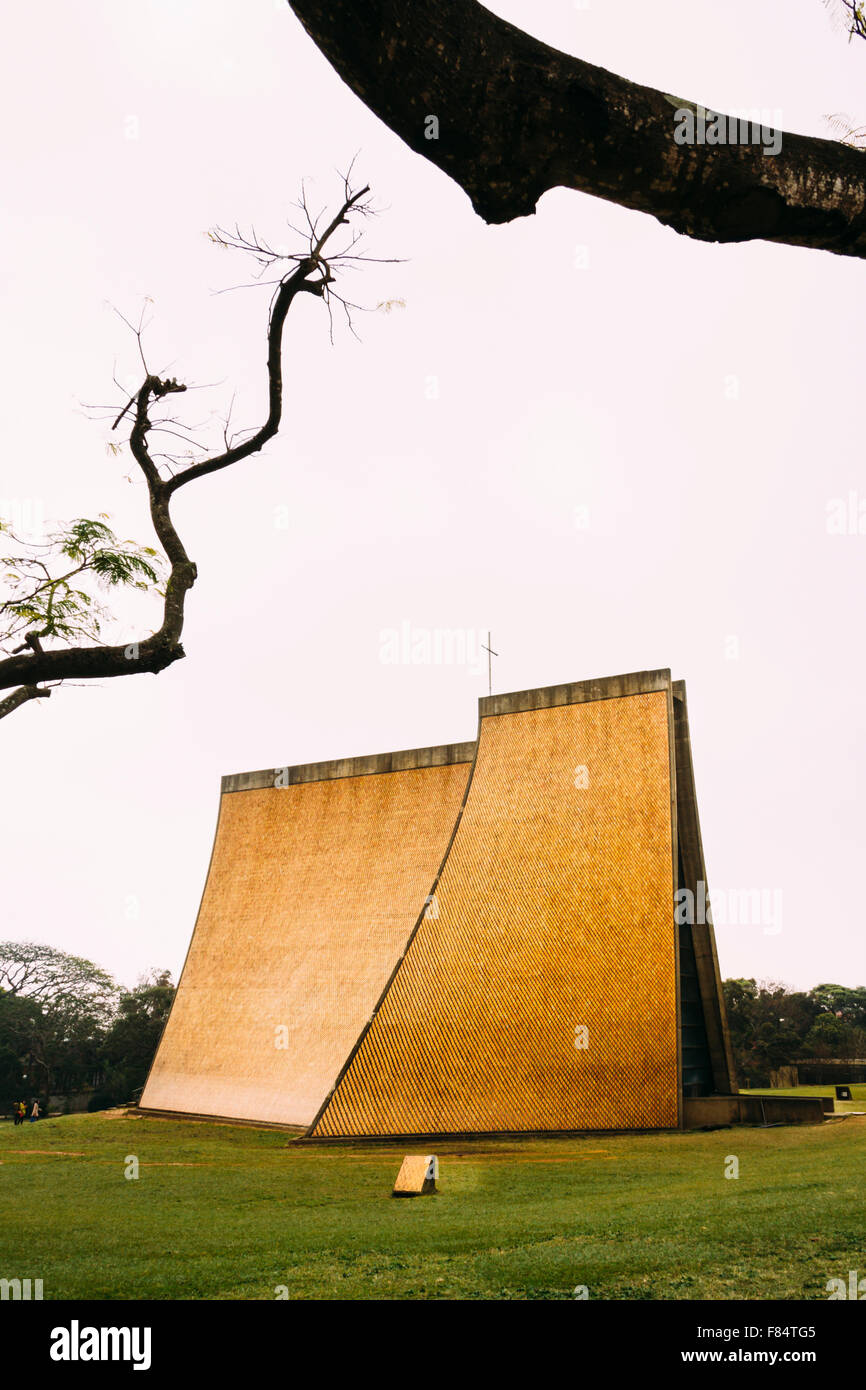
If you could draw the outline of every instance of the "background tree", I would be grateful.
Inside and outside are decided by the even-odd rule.
[[[784,985],[768,982],[757,983],[754,979],[726,980],[724,987],[731,1036],[740,1075],[746,1083],[752,1078],[764,1078],[770,1070],[795,1062],[800,1054],[802,1038],[818,1011],[818,1005],[809,1001],[808,996],[789,992]]]
[[[843,1020],[830,1013],[822,1013],[817,1018],[803,1041],[805,1051],[811,1056],[819,1058],[844,1057],[848,1055],[848,1048],[851,1041],[850,1028]]]
[[[15,1101],[38,1099],[47,1108],[49,1096],[69,1096],[93,1089],[89,1108],[101,1108],[137,1098],[136,1093],[142,1089],[175,993],[169,971],[150,971],[130,990],[124,990],[95,963],[39,943],[0,943],[0,1110],[8,1110]]]
[[[37,1002],[41,1008],[59,1010],[75,1007],[85,1008],[106,1024],[113,1013],[119,988],[109,974],[87,959],[71,955],[41,943],[0,941],[0,988],[12,996],[18,996]]]
[[[39,943],[6,942],[0,943],[0,1051],[6,1055],[8,1084],[24,1085],[26,1094],[17,1098],[27,1100],[38,1097],[45,1109],[53,1092],[67,1093],[81,1089],[100,1070],[102,1041],[116,1009],[120,989],[109,974],[90,961]]]
[[[840,142],[785,133],[780,153],[766,157],[760,145],[678,145],[674,139],[674,108],[697,110],[697,103],[637,84],[546,45],[469,0],[299,0],[287,0],[304,27],[349,87],[412,149],[442,169],[466,191],[477,214],[494,224],[532,213],[542,193],[556,186],[573,188],[656,217],[664,225],[698,240],[728,242],[764,239],[866,257],[866,164],[860,152]],[[848,6],[858,27],[860,5]]]
[[[41,1011],[35,1002],[0,989],[0,1113],[7,1113],[14,1104],[27,1099],[33,1090],[31,1075],[32,1067],[30,1059],[33,1054]]]
[[[140,979],[135,988],[121,996],[116,1016],[105,1038],[103,1053],[105,1064],[105,1076],[99,1095],[93,1099],[108,1104],[116,1104],[138,1099],[143,1088],[175,995],[170,973],[153,971]]]
[[[739,1071],[745,1083],[761,1084],[767,1080],[769,1072],[783,1066],[814,1059],[849,1060],[866,1057],[866,989],[824,983],[807,992],[790,991],[785,985],[768,981],[757,982],[753,979],[730,979],[723,982],[731,1036]]]
[[[4,1110],[13,1102],[23,1100],[28,1106],[33,1099],[38,1099],[45,1113],[51,1094],[68,1094],[85,1088],[98,1076],[101,1068],[100,1050],[104,1034],[104,1024],[86,1003],[80,1008],[62,1000],[56,1007],[40,1005],[36,1000],[0,992],[0,1056],[3,1060],[2,1096]]]
[[[861,1028],[866,1027],[866,987],[851,988],[831,983],[816,985],[810,993],[820,1008],[840,1017],[853,1026]]]
[[[103,516],[96,520],[80,519],[55,531],[44,544],[17,541],[8,523],[4,527],[7,573],[10,595],[0,606],[0,689],[13,692],[0,700],[0,719],[32,700],[50,696],[52,688],[66,680],[88,680],[162,671],[185,655],[181,642],[186,595],[196,580],[196,566],[187,553],[170,513],[177,490],[256,454],[278,433],[283,415],[282,341],[286,319],[298,295],[308,294],[323,301],[330,316],[337,305],[349,316],[353,305],[334,289],[338,269],[370,259],[356,250],[361,233],[356,229],[335,246],[334,238],[351,220],[371,213],[367,187],[353,190],[346,176],[340,207],[333,217],[312,216],[304,197],[299,206],[304,225],[293,229],[303,249],[293,253],[275,249],[253,235],[214,229],[210,239],[221,247],[241,250],[255,258],[259,282],[273,287],[267,327],[268,412],[263,424],[252,430],[232,431],[226,418],[221,445],[214,453],[190,434],[190,426],[171,411],[171,403],[188,390],[187,384],[149,369],[142,343],[143,320],[134,329],[144,375],[140,386],[121,407],[111,407],[112,430],[128,427],[127,446],[146,484],[152,523],[167,563],[163,564],[155,549],[117,540]],[[131,587],[159,592],[163,602],[161,627],[137,642],[105,643],[100,636],[108,614],[92,588]],[[173,440],[181,440],[185,451],[178,452]]]

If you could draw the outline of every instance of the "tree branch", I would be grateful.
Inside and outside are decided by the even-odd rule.
[[[227,467],[260,450],[279,430],[283,407],[282,336],[288,311],[299,292],[326,298],[334,277],[323,252],[333,233],[348,221],[349,212],[369,210],[358,203],[370,190],[366,187],[352,194],[346,181],[343,205],[321,235],[311,221],[308,253],[290,258],[295,268],[280,279],[271,307],[267,333],[268,413],[263,425],[242,443],[195,464],[164,480],[149,449],[148,434],[160,426],[151,420],[152,404],[187,389],[183,383],[148,372],[140,388],[114,421],[115,427],[134,406],[134,420],[129,438],[130,450],[146,481],[153,527],[171,566],[164,593],[163,621],[158,631],[140,642],[45,651],[38,641],[29,641],[30,652],[0,660],[0,688],[22,687],[0,703],[0,719],[30,699],[49,696],[50,691],[36,688],[39,683],[74,678],[108,678],[143,672],[157,673],[185,656],[181,642],[186,594],[195,582],[197,573],[170,516],[170,501],[177,489],[204,476]]]
[[[168,495],[195,479],[227,467],[258,451],[278,432],[281,420],[283,387],[281,353],[282,331],[289,310],[298,293],[305,292],[322,297],[333,278],[322,253],[329,240],[339,227],[348,223],[348,213],[370,190],[366,186],[353,194],[348,193],[342,206],[320,237],[311,232],[309,256],[301,260],[294,271],[281,281],[273,302],[269,321],[267,366],[269,398],[268,416],[262,426],[244,442],[208,459],[199,461],[174,477],[166,486]]]
[[[468,0],[288,0],[295,14],[346,83],[409,147],[441,168],[466,191],[476,212],[489,223],[502,223],[533,212],[542,193],[557,186],[569,187],[656,217],[662,224],[699,241],[734,242],[762,239],[866,258],[866,159],[862,153],[833,141],[784,133],[780,153],[767,155],[760,144],[677,144],[674,139],[675,108],[696,105],[641,86],[546,45]]]
[[[25,685],[16,690],[11,694],[0,700],[0,720],[30,700],[42,698],[50,698],[51,690],[39,688],[34,685]]]

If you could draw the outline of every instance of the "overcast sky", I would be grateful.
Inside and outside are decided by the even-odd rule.
[[[2,722],[2,936],[40,940],[96,960],[129,984],[149,966],[181,968],[207,870],[222,773],[474,738],[485,665],[385,661],[388,631],[449,632],[473,644],[493,631],[495,690],[507,691],[667,665],[687,682],[698,794],[711,892],[765,889],[771,909],[753,925],[716,925],[722,975],[771,977],[805,989],[820,981],[863,983],[864,685],[863,593],[866,535],[827,532],[833,499],[866,499],[862,437],[865,263],[762,242],[730,248],[690,242],[645,216],[563,189],[545,194],[535,216],[489,229],[449,178],[406,148],[344,87],[282,0],[43,0],[4,16],[2,243],[2,498],[46,520],[107,512],[121,535],[151,542],[144,488],[106,448],[110,430],[81,407],[119,400],[110,378],[135,380],[136,344],[109,305],[136,319],[150,295],[149,360],[190,382],[219,384],[184,400],[191,422],[234,404],[237,425],[257,424],[265,404],[264,337],[268,290],[213,293],[247,279],[247,266],[207,242],[208,227],[239,221],[282,243],[302,178],[312,201],[333,206],[351,156],[384,212],[366,230],[369,254],[405,260],[366,268],[345,286],[364,305],[402,299],[406,306],[357,316],[358,342],[337,323],[332,347],[323,305],[303,296],[286,327],[286,426],[265,453],[179,494],[174,519],[199,570],[183,637],[187,658],[164,673],[60,690]],[[723,109],[766,108],[790,131],[829,136],[828,112],[866,122],[866,44],[846,44],[817,0],[592,1],[490,6],[542,39],[630,78]],[[124,636],[153,630],[154,606],[124,610]]]

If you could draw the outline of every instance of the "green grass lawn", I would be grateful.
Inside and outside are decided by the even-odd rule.
[[[595,1299],[823,1299],[827,1279],[866,1272],[866,1119],[839,1120],[820,1126],[727,1129],[714,1132],[440,1144],[440,1193],[399,1201],[389,1196],[402,1156],[417,1146],[315,1148],[292,1145],[283,1132],[102,1114],[0,1126],[0,1278],[43,1278],[45,1298],[274,1299],[276,1286],[286,1286],[292,1299],[570,1299],[579,1284]],[[140,1159],[138,1180],[123,1177],[127,1155]],[[739,1179],[724,1178],[726,1156],[739,1157]]]

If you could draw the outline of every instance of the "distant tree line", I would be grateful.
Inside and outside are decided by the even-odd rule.
[[[92,962],[37,943],[0,942],[0,1113],[9,1114],[14,1104],[38,1100],[44,1114],[52,1097],[68,1099],[89,1091],[89,1109],[99,1109],[139,1098],[175,992],[169,971],[151,971],[128,991]]]
[[[851,988],[831,983],[817,985],[807,992],[792,991],[782,984],[752,979],[728,979],[723,984],[733,1047],[741,1084],[765,1084],[770,1072],[782,1066],[795,1066],[805,1061],[866,1059],[866,987]]]

